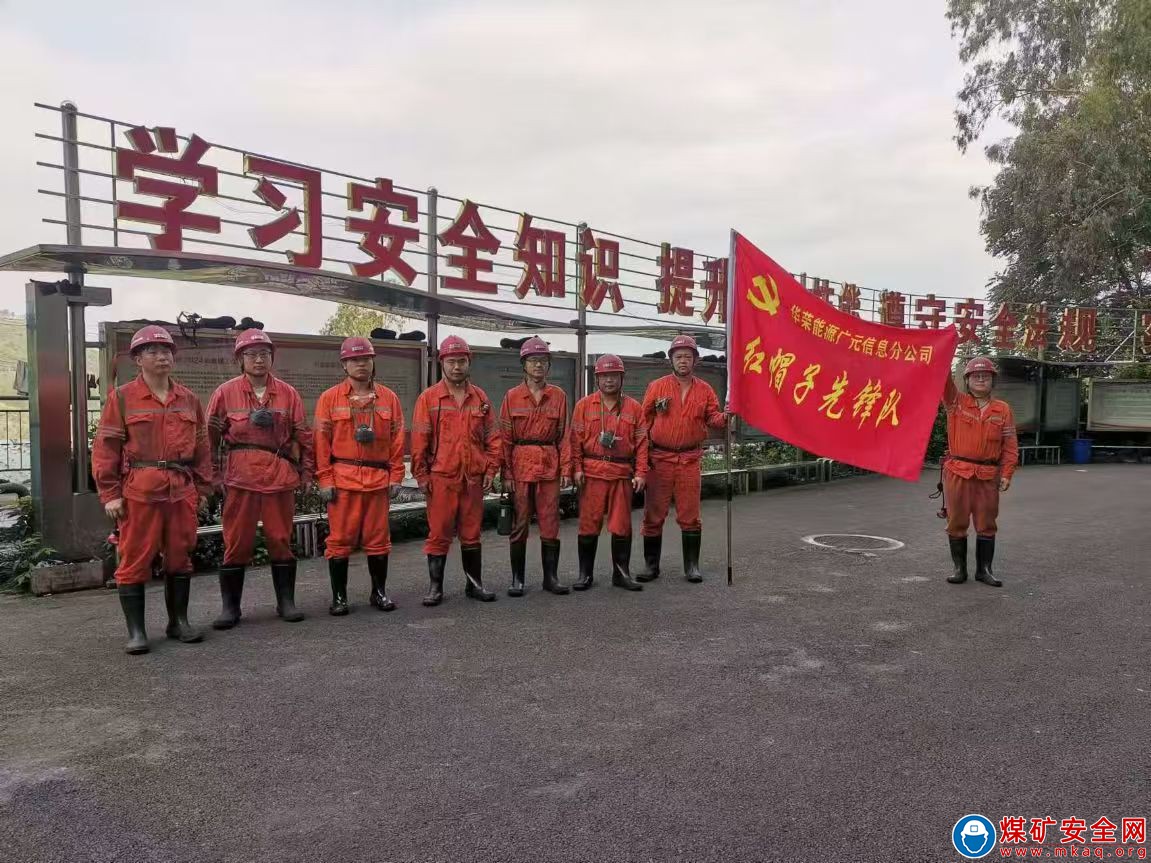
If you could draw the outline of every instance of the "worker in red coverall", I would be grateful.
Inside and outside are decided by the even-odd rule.
[[[372,587],[369,605],[388,613],[397,607],[385,594],[391,545],[389,519],[390,500],[398,494],[404,477],[404,419],[400,399],[391,389],[375,381],[375,347],[367,337],[351,337],[343,341],[339,355],[347,378],[323,393],[317,401],[315,414],[316,476],[321,499],[327,504],[330,531],[326,543],[332,598],[329,613],[337,616],[348,615],[347,584],[349,556],[357,547],[365,550]]]
[[[471,350],[464,339],[451,335],[440,344],[439,357],[443,380],[420,393],[415,406],[412,427],[412,473],[426,497],[429,533],[425,546],[429,570],[430,589],[422,604],[433,607],[442,601],[445,561],[454,535],[458,530],[462,564],[466,579],[465,596],[485,602],[496,600],[495,594],[483,587],[481,531],[485,493],[490,490],[500,463],[501,449],[497,421],[486,393],[470,381]]]
[[[187,621],[192,565],[190,555],[197,541],[197,508],[203,508],[212,490],[211,462],[203,407],[193,392],[171,378],[176,346],[171,335],[164,327],[149,325],[134,333],[129,351],[140,372],[138,378],[115,389],[106,400],[93,446],[93,475],[106,513],[119,524],[119,563],[115,575],[129,636],[125,650],[130,654],[147,653],[149,648],[145,626],[145,586],[152,574],[152,562],[158,553],[163,555],[165,601],[168,614],[167,636],[185,643],[200,642],[201,636]]]
[[[257,524],[261,521],[270,560],[277,614],[288,623],[305,619],[294,605],[297,564],[291,545],[296,489],[310,483],[314,468],[313,440],[298,390],[272,374],[275,351],[271,338],[260,328],[241,331],[235,342],[234,357],[240,361],[242,374],[218,386],[208,404],[208,433],[215,464],[216,488],[225,490],[222,519],[225,556],[219,571],[222,613],[212,624],[215,629],[230,629],[240,621],[246,567],[251,563],[256,541]]]
[[[559,526],[560,489],[571,484],[571,445],[567,423],[567,398],[563,390],[547,382],[551,364],[551,354],[547,343],[539,337],[531,337],[521,346],[520,359],[525,375],[525,382],[508,391],[500,409],[500,436],[502,447],[502,473],[504,488],[511,491],[515,512],[510,541],[512,583],[507,595],[521,598],[524,593],[527,542],[531,517],[535,514],[539,525],[544,590],[559,595],[569,594],[570,588],[558,582],[558,566],[560,553]]]
[[[729,415],[720,410],[717,397],[711,386],[693,375],[693,370],[699,359],[698,345],[690,335],[679,335],[672,342],[668,354],[674,373],[653,381],[646,390],[643,405],[644,420],[649,428],[651,469],[648,474],[643,530],[646,571],[636,578],[643,583],[659,578],[663,525],[673,500],[676,508],[676,520],[681,529],[684,572],[688,582],[698,583],[704,580],[699,565],[702,530],[700,512],[702,444],[708,436],[708,429],[724,429]]]
[[[948,514],[947,529],[954,572],[946,581],[957,584],[965,582],[968,576],[967,562],[968,526],[974,520],[976,536],[976,580],[994,587],[1002,586],[992,569],[996,541],[999,494],[1009,490],[1018,460],[1017,435],[1012,411],[1007,402],[991,397],[998,370],[988,357],[976,357],[968,362],[964,371],[966,393],[960,393],[949,374],[942,401],[947,415],[948,451],[944,464],[944,494]]]
[[[598,358],[594,368],[597,391],[577,402],[572,420],[571,443],[574,478],[579,491],[579,525],[578,534],[579,580],[572,586],[579,591],[593,587],[595,558],[600,533],[606,513],[611,538],[612,585],[631,591],[643,590],[630,576],[632,541],[631,509],[633,492],[644,491],[649,467],[648,434],[640,403],[621,393],[625,368],[619,356],[608,354]]]

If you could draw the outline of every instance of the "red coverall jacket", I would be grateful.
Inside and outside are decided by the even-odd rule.
[[[500,436],[492,408],[485,391],[468,382],[464,404],[458,407],[445,381],[441,381],[422,392],[416,402],[412,425],[412,474],[420,484],[426,483],[431,474],[454,478],[482,481],[494,478],[499,467],[501,454]]]
[[[644,418],[649,427],[650,455],[653,463],[699,463],[701,456],[701,446],[708,436],[707,428],[722,429],[726,426],[724,416],[720,410],[717,397],[712,387],[697,377],[693,377],[685,398],[681,397],[680,383],[673,373],[653,381],[648,387],[643,402]],[[669,400],[666,411],[656,411],[656,402],[665,398]]]
[[[974,397],[958,390],[953,379],[949,376],[946,383],[943,402],[947,416],[948,442],[948,458],[945,464],[946,471],[960,478],[993,479],[999,476],[1010,479],[1016,470],[1018,459],[1018,447],[1016,430],[1011,407],[1004,401],[993,398],[982,412]],[[992,464],[977,464],[973,462],[992,462]]]
[[[571,444],[573,470],[597,479],[610,480],[629,479],[633,476],[646,477],[649,467],[649,447],[648,434],[640,403],[632,398],[621,394],[615,409],[611,411],[605,410],[601,393],[597,392],[578,400],[572,419]],[[615,433],[617,439],[614,447],[606,450],[599,442],[600,432],[604,429]]]
[[[525,382],[509,390],[501,406],[500,419],[503,476],[505,481],[530,483],[570,478],[572,473],[572,459],[571,442],[567,427],[567,406],[566,395],[562,389],[550,384],[546,385],[537,404]]]
[[[226,472],[217,467],[215,482],[234,488],[261,493],[276,493],[293,490],[310,482],[315,467],[313,439],[299,394],[294,387],[269,374],[263,401],[258,400],[247,376],[242,375],[225,382],[213,393],[207,410],[209,439],[214,457],[221,459],[220,442],[226,445]],[[270,427],[258,427],[250,421],[251,411],[261,407],[271,409],[275,423]]]
[[[347,380],[323,392],[317,402],[315,416],[316,479],[320,486],[353,491],[372,491],[387,490],[390,484],[401,484],[405,476],[404,457],[404,420],[400,400],[393,391],[378,382],[374,384],[375,400],[353,403],[351,381]],[[374,442],[361,444],[354,439],[355,428],[362,424],[369,424],[376,434]],[[386,462],[390,467],[386,470],[378,467],[335,462],[332,458]]]
[[[212,493],[212,469],[203,408],[193,391],[172,379],[167,404],[159,403],[141,376],[111,392],[104,406],[93,445],[93,473],[101,502],[105,504],[115,499],[144,503],[180,501]],[[188,462],[187,466],[179,469],[132,467],[132,462]],[[119,406],[123,400],[124,414]]]

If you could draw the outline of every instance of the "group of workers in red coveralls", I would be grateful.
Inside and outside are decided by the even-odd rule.
[[[225,630],[239,624],[245,578],[262,524],[279,616],[289,623],[304,619],[295,604],[296,560],[290,545],[296,492],[315,480],[327,509],[329,530],[326,546],[333,616],[348,614],[348,558],[357,548],[365,553],[371,583],[370,606],[386,613],[397,608],[386,592],[390,550],[389,508],[404,480],[405,421],[397,394],[375,380],[375,348],[367,337],[350,337],[339,348],[345,379],[319,396],[310,428],[298,390],[273,374],[276,347],[266,332],[251,328],[238,334],[234,352],[241,374],[216,389],[205,412],[196,396],[172,377],[177,345],[165,327],[149,325],[134,334],[129,349],[140,374],[108,395],[93,446],[93,472],[106,513],[119,524],[118,591],[128,630],[127,653],[146,653],[145,590],[156,555],[162,555],[169,637],[190,644],[202,639],[186,618],[198,514],[213,494],[223,494],[224,557],[218,573],[222,610],[212,627]],[[625,365],[617,355],[604,355],[594,364],[595,392],[577,402],[570,416],[565,391],[548,382],[552,353],[542,338],[528,338],[520,348],[524,382],[507,392],[499,410],[470,378],[471,348],[458,335],[445,338],[438,349],[442,379],[418,395],[411,423],[411,472],[427,503],[429,591],[424,606],[442,603],[447,554],[458,533],[466,596],[489,603],[497,597],[483,582],[481,531],[484,498],[499,473],[515,504],[510,541],[511,598],[524,596],[529,523],[538,520],[543,590],[559,595],[592,588],[598,540],[605,520],[611,537],[612,585],[634,592],[661,575],[662,527],[673,502],[681,532],[684,575],[689,582],[702,582],[700,499],[702,445],[712,430],[723,429],[730,420],[712,388],[693,374],[700,353],[693,337],[680,334],[668,349],[672,373],[649,384],[642,404],[622,393]],[[973,512],[978,534],[978,580],[998,585],[991,572],[998,495],[1014,469],[1014,431],[1009,407],[990,397],[982,367],[968,367],[969,394],[945,393],[952,447],[947,489],[954,512],[948,526],[959,579],[958,544]],[[570,588],[558,580],[560,491],[574,484],[579,498],[578,579]],[[642,526],[644,570],[632,577],[632,495],[646,493]],[[985,488],[992,463],[997,465],[993,492]]]

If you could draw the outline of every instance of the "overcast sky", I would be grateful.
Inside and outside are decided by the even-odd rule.
[[[31,134],[46,123],[31,103],[73,100],[83,111],[201,134],[208,139],[286,158],[494,203],[722,255],[734,226],[788,268],[902,292],[980,297],[994,268],[978,233],[978,206],[967,198],[968,186],[988,181],[991,172],[977,148],[962,156],[951,141],[954,97],[962,76],[940,0],[636,2],[453,2],[361,0],[167,3],[0,0],[0,104],[5,158],[0,163],[0,253],[62,239],[61,229],[39,221],[59,203],[40,200],[35,189],[56,179],[34,164],[47,153]],[[197,291],[194,308],[203,314],[254,314],[274,330],[314,332],[331,308],[325,303],[221,288]],[[115,303],[102,318],[170,318],[189,305],[185,289],[141,280],[116,281]],[[0,274],[0,306],[22,313],[24,274]]]

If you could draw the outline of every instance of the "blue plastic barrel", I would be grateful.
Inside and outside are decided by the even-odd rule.
[[[1087,464],[1091,462],[1092,449],[1093,439],[1085,438],[1079,438],[1071,440],[1071,461],[1075,464]]]

